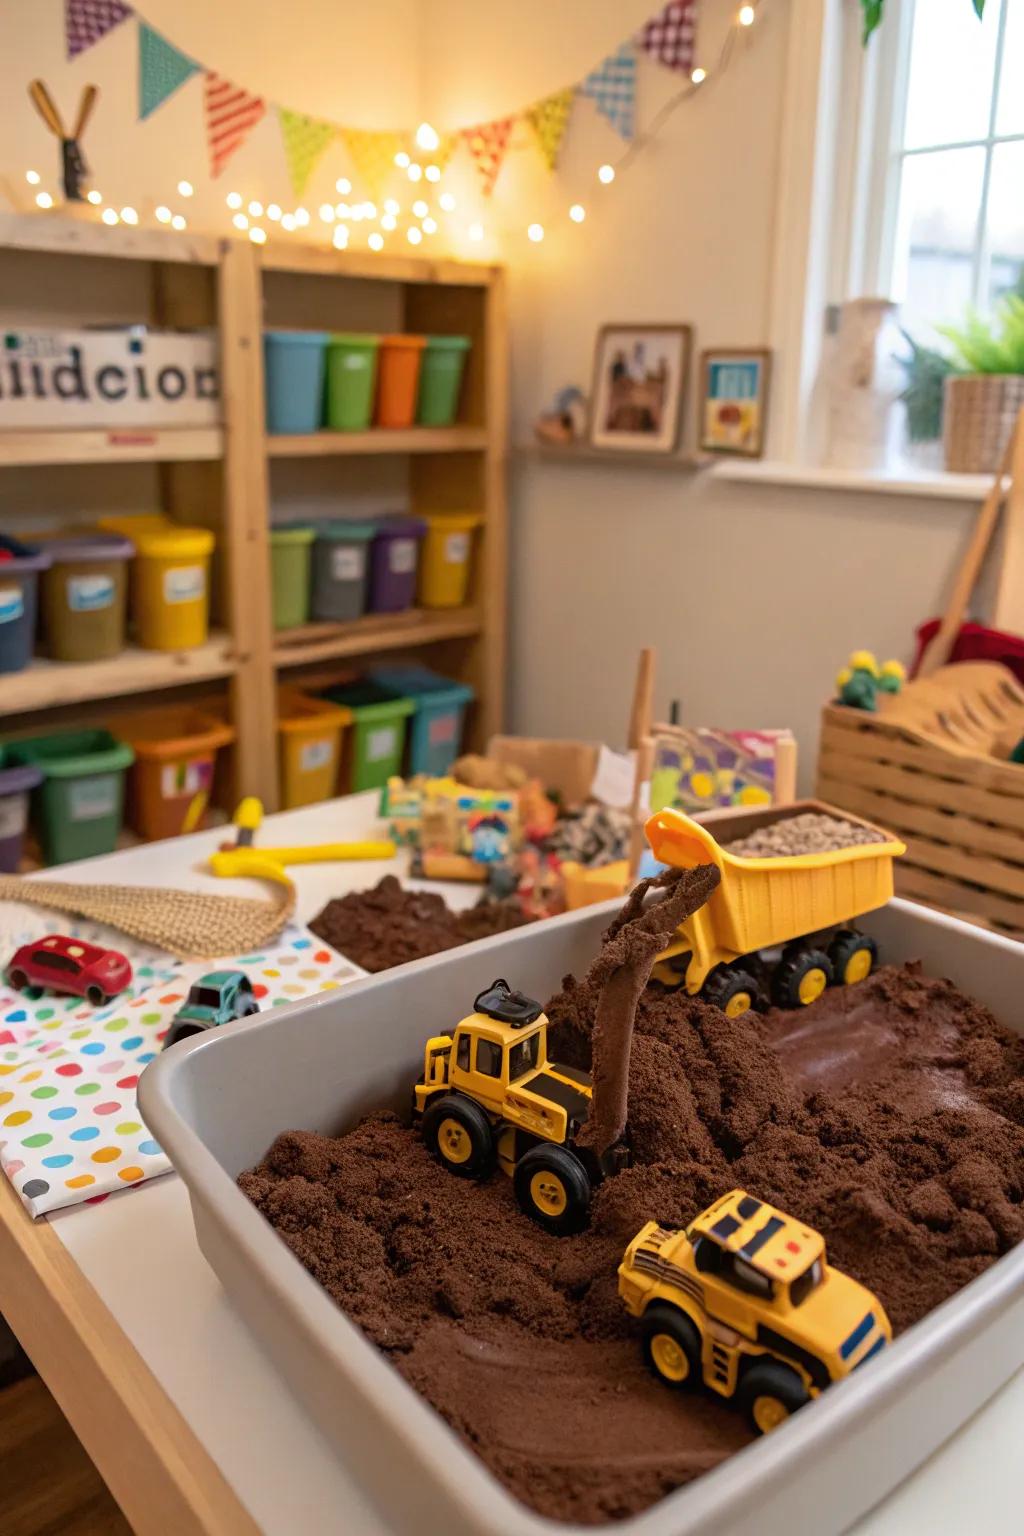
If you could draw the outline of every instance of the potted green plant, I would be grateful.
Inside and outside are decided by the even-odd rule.
[[[993,473],[998,468],[1002,453],[1024,401],[1024,299],[1018,294],[1008,294],[996,305],[992,320],[987,320],[970,310],[963,327],[938,327],[940,333],[953,345],[953,370],[945,380],[944,435],[945,464],[948,470],[970,473]]]
[[[865,46],[874,31],[879,25],[883,18],[885,0],[860,0],[863,19],[863,41]],[[984,13],[985,0],[969,0],[980,21]]]
[[[922,467],[938,469],[942,467],[941,441],[943,428],[944,383],[953,370],[953,364],[947,356],[933,348],[920,344],[905,330],[901,333],[910,350],[896,359],[904,371],[905,387],[899,398],[905,407],[907,458]]]

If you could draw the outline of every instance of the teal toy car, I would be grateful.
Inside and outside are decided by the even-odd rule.
[[[163,1043],[163,1049],[195,1034],[258,1012],[259,1008],[249,977],[241,970],[224,970],[205,974],[191,986],[186,1002],[176,1015]]]

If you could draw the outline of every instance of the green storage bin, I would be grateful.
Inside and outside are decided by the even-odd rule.
[[[315,531],[312,527],[298,526],[282,526],[270,530],[270,548],[273,624],[275,629],[291,628],[305,624],[309,621],[312,549]]]
[[[450,426],[455,422],[458,410],[459,398],[466,360],[471,343],[468,336],[429,336],[421,364],[417,418],[417,424],[425,426]]]
[[[370,426],[375,398],[379,339],[375,334],[337,333],[330,337],[327,350],[326,419],[327,428],[342,431],[362,431]]]
[[[357,682],[327,689],[322,696],[351,710],[353,724],[345,739],[341,777],[342,793],[384,788],[389,778],[401,773],[408,719],[417,707],[410,698],[390,696],[385,690],[370,682]]]
[[[10,760],[33,766],[43,774],[42,782],[32,793],[32,820],[47,864],[59,864],[113,852],[123,821],[125,775],[134,760],[133,750],[104,729],[60,731],[10,744]]]

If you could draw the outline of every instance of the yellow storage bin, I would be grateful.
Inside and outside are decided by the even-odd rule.
[[[467,598],[474,531],[481,525],[482,518],[478,513],[438,512],[426,514],[427,530],[422,548],[419,577],[420,603],[428,608],[448,608],[462,606]]]
[[[340,765],[342,732],[352,719],[352,713],[347,707],[306,695],[294,688],[281,688],[278,693],[278,717],[282,806],[286,810],[328,799],[335,796]]]
[[[101,517],[99,527],[132,539],[136,550],[131,579],[131,604],[136,640],[142,648],[167,651],[193,648],[207,641],[209,626],[209,574],[215,536],[206,529],[182,526],[159,514]]]

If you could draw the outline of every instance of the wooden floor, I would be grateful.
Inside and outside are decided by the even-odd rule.
[[[131,1536],[131,1529],[40,1378],[33,1375],[0,1391],[0,1533],[4,1536]]]

